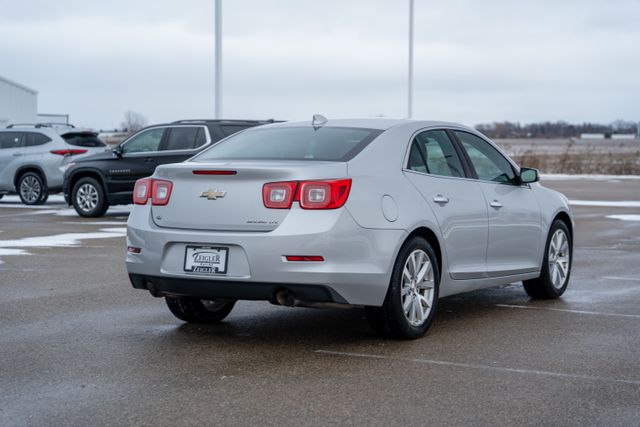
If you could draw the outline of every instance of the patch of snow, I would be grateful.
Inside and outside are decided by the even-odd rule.
[[[592,174],[577,174],[573,175],[569,174],[541,174],[541,180],[596,180],[600,181],[619,180],[640,180],[640,175],[614,175]]]
[[[581,200],[569,200],[569,203],[574,206],[580,206],[603,207],[615,207],[636,208],[640,207],[640,201],[603,201]]]
[[[618,215],[607,215],[606,218],[616,219],[624,221],[640,221],[640,214],[620,214]]]

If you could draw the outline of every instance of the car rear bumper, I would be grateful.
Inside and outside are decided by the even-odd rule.
[[[150,206],[137,205],[129,217],[127,239],[127,245],[142,249],[138,254],[128,252],[126,265],[134,287],[149,290],[156,296],[179,295],[203,298],[249,299],[274,300],[276,291],[287,290],[300,300],[380,306],[385,298],[397,250],[406,236],[406,230],[367,229],[358,226],[346,209],[331,211],[312,211],[292,210],[276,230],[269,232],[216,232],[167,228],[159,228],[150,217]],[[227,246],[229,262],[226,275],[206,275],[184,271],[185,250],[187,245]],[[292,262],[286,260],[285,255],[320,255],[325,259],[321,262]]]

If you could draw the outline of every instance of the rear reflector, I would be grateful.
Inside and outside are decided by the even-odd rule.
[[[140,254],[142,249],[138,247],[128,246],[128,252],[134,254]]]
[[[89,151],[85,149],[62,149],[58,150],[51,150],[50,152],[53,154],[64,156],[68,156],[87,153],[85,152]]]
[[[302,255],[286,255],[285,258],[287,261],[294,262],[304,261],[319,262],[323,262],[324,258],[322,256],[314,255],[309,256],[309,255],[304,256]]]
[[[236,175],[238,171],[228,170],[194,170],[191,172],[195,175]]]

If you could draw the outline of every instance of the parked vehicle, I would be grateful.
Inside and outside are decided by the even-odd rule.
[[[150,126],[139,131],[126,139],[112,151],[89,157],[68,164],[64,179],[63,189],[66,202],[73,206],[79,215],[85,217],[100,217],[106,212],[109,206],[123,204],[131,204],[135,181],[143,177],[150,176],[158,165],[181,162],[189,158],[222,139],[234,133],[251,127],[274,122],[273,120],[263,121],[237,120],[183,120],[167,124]]]
[[[556,298],[563,294],[569,281],[572,256],[573,222],[568,201],[562,194],[539,185],[537,169],[520,168],[493,143],[475,130],[452,123],[381,119],[328,121],[318,116],[313,122],[283,123],[247,130],[231,137],[186,162],[158,167],[152,177],[137,181],[134,196],[135,206],[128,220],[126,266],[133,286],[165,299],[172,314],[186,322],[219,322],[229,314],[237,299],[266,300],[286,306],[363,305],[372,327],[386,335],[409,339],[423,335],[432,322],[440,297],[524,280],[525,291],[534,298]]]
[[[106,150],[106,145],[98,138],[97,133],[91,130],[76,128],[72,125],[42,124],[26,124],[24,125],[11,125],[5,129],[0,129],[0,197],[7,193],[16,192],[24,204],[31,205],[44,204],[48,198],[49,194],[61,191],[63,182],[64,165],[72,159],[77,159]]]

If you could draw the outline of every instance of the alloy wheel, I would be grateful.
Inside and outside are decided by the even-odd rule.
[[[79,187],[76,194],[76,201],[81,210],[85,212],[92,211],[97,206],[99,197],[98,191],[92,184],[86,183]]]
[[[40,182],[36,177],[32,176],[27,176],[21,181],[20,186],[20,193],[22,197],[27,203],[32,204],[38,201],[41,196],[42,192],[42,188]]]
[[[552,284],[557,289],[561,289],[564,285],[567,279],[569,272],[570,258],[568,237],[563,230],[559,229],[554,232],[549,245],[548,262],[548,268]]]
[[[433,269],[427,253],[420,249],[416,249],[410,254],[405,263],[403,270],[401,289],[401,299],[404,315],[411,325],[416,326],[421,326],[428,318],[432,308],[434,299],[434,286],[435,286]]]

